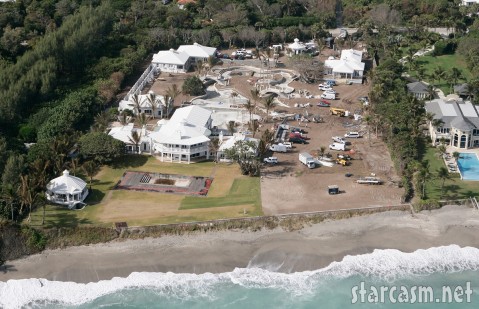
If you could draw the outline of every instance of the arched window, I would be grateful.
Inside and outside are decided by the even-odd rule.
[[[454,134],[453,146],[456,147],[458,147],[458,134],[456,134],[458,133]]]
[[[466,144],[467,136],[463,134],[462,136],[461,134],[460,147],[461,148],[466,148]]]

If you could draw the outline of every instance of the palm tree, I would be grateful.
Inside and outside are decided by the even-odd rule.
[[[441,191],[440,198],[442,197],[443,193],[443,191],[445,183],[446,180],[450,179],[450,175],[448,169],[444,167],[440,167],[437,172],[437,173],[436,177],[442,181],[441,186]]]
[[[253,138],[254,138],[257,131],[259,127],[259,123],[257,119],[254,119],[248,123],[249,129],[252,131],[253,135],[252,133]]]
[[[446,145],[445,145],[441,143],[436,149],[436,152],[438,156],[442,158],[447,152],[447,150]]]
[[[432,174],[430,170],[429,162],[426,160],[420,164],[419,165],[419,169],[417,175],[417,179],[418,185],[421,189],[421,199],[425,199],[425,194],[426,182],[431,178]]]
[[[456,151],[455,150],[452,154],[452,155],[456,162],[456,164],[459,157],[460,157],[460,153]]]
[[[232,120],[227,123],[227,129],[232,136],[236,131],[237,123],[233,120]]]
[[[451,91],[453,90],[453,86],[457,84],[458,80],[462,78],[462,72],[458,69],[455,67],[453,67],[449,73],[448,76],[449,80],[451,83]]]
[[[249,113],[249,121],[251,125],[252,122],[252,115],[254,111],[255,107],[255,105],[249,100],[247,100],[245,106],[245,107]]]
[[[327,149],[326,146],[320,146],[319,151],[320,158],[321,157],[323,157],[326,150]]]
[[[140,113],[136,118],[136,124],[141,128],[143,128],[147,124],[149,120],[149,116],[144,113]]]
[[[198,60],[196,63],[197,70],[198,74],[198,76],[201,76],[202,72],[203,74],[204,68],[204,64],[202,60]]]
[[[140,96],[137,94],[132,94],[130,98],[130,100],[134,105],[134,110],[136,111],[136,115],[139,115],[141,112],[141,103]]]
[[[119,115],[118,119],[121,125],[126,126],[129,122],[129,115],[128,117],[127,113],[123,112]]]
[[[149,105],[150,106],[152,111],[152,116],[154,120],[156,117],[156,113],[158,109],[157,103],[157,97],[155,93],[151,92],[147,95],[147,101]]]
[[[168,87],[166,91],[166,95],[168,95],[172,100],[173,101],[172,104],[174,104],[174,100],[175,100],[177,96],[181,94],[181,91],[176,84],[174,84],[169,87]]]
[[[92,188],[92,184],[93,178],[98,171],[99,171],[99,167],[96,162],[92,161],[86,161],[82,166],[82,168],[85,173],[89,178],[89,183],[90,191]]]
[[[129,138],[130,141],[134,144],[135,148],[134,154],[135,153],[140,153],[140,149],[139,145],[141,141],[141,133],[138,133],[138,130],[134,130]]]
[[[275,106],[277,104],[274,102],[274,98],[273,96],[269,96],[264,99],[263,103],[266,109],[266,121],[268,121],[269,114],[269,110]]]
[[[437,79],[440,84],[441,82],[445,75],[445,71],[443,67],[439,66],[435,68],[433,72],[434,74],[435,79]]]
[[[28,176],[29,175],[20,175],[21,183],[20,182],[20,187],[18,189],[18,195],[20,202],[20,213],[23,213],[23,208],[25,207],[29,207],[29,212],[27,221],[30,222],[31,217],[32,205],[35,201],[36,195],[33,189],[33,185],[32,182]]]
[[[165,111],[164,114],[162,111],[162,115],[163,119],[165,114],[166,115],[168,116],[166,117],[167,119],[170,112],[171,108],[171,107],[173,103],[171,97],[167,94],[166,93],[163,97],[162,106],[162,110],[164,107]]]
[[[213,139],[212,138],[209,144],[209,148],[210,154],[214,155],[214,162],[217,163],[218,161],[218,152],[220,148],[221,144],[221,143],[220,139],[216,138]]]
[[[104,111],[101,111],[94,119],[94,123],[93,128],[92,126],[93,131],[102,132],[106,132],[104,131],[108,128],[110,120],[111,120],[110,115],[108,112]]]

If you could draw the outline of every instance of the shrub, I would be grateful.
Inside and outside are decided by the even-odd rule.
[[[205,91],[204,86],[201,80],[196,76],[192,76],[187,78],[186,79],[182,88],[183,93],[188,95],[197,96],[205,94]]]

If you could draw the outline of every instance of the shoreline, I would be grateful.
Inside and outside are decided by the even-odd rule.
[[[286,273],[319,269],[327,266],[335,261],[340,262],[345,256],[370,253],[377,249],[395,249],[405,252],[411,252],[421,249],[455,244],[462,247],[469,246],[479,248],[479,211],[462,206],[446,206],[441,209],[412,215],[406,212],[392,211],[338,220],[329,220],[303,228],[293,232],[287,232],[279,228],[254,232],[242,230],[206,232],[197,232],[179,236],[167,236],[137,240],[125,240],[93,245],[50,250],[20,259],[6,262],[4,267],[0,269],[0,281],[16,279],[43,278],[56,281],[71,281],[80,283],[95,282],[116,277],[126,277],[133,272],[215,273],[228,272],[236,268],[255,267]]]

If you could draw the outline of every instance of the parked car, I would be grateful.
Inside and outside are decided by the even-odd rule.
[[[327,90],[325,90],[324,93],[328,93],[337,94],[337,92],[335,90],[331,89]]]
[[[336,94],[332,93],[328,93],[326,92],[320,95],[321,99],[325,99],[332,100],[336,99]]]
[[[308,132],[303,129],[296,127],[291,127],[291,132],[298,132],[303,134],[307,134]]]
[[[274,152],[281,152],[286,153],[288,148],[284,145],[278,144],[274,144],[270,146],[270,150]]]
[[[333,136],[332,139],[334,142],[339,143],[346,144],[346,140],[342,137],[338,136]]]
[[[293,132],[291,133],[290,133],[289,137],[292,138],[300,138],[305,140],[310,138],[307,137],[307,136],[301,133],[297,132]]]
[[[358,133],[360,132],[349,132],[344,135],[347,138],[359,138],[362,136]]]
[[[291,149],[293,148],[293,146],[291,142],[284,142],[282,143],[277,144],[280,145],[284,145],[286,148]]]
[[[326,85],[319,85],[319,86],[318,88],[323,91],[332,90],[334,90],[330,87],[332,86]]]
[[[317,102],[317,106],[320,107],[330,107],[330,102],[329,102],[325,100],[320,100],[318,104]]]
[[[305,140],[301,138],[295,137],[293,137],[289,139],[289,142],[298,144],[307,144],[309,143]]]
[[[326,82],[320,84],[319,83],[318,88],[323,88],[321,87],[327,88],[331,88],[331,85]]]
[[[276,157],[266,157],[268,158],[264,158],[263,162],[266,163],[273,164],[277,164],[278,162],[278,158]]]

